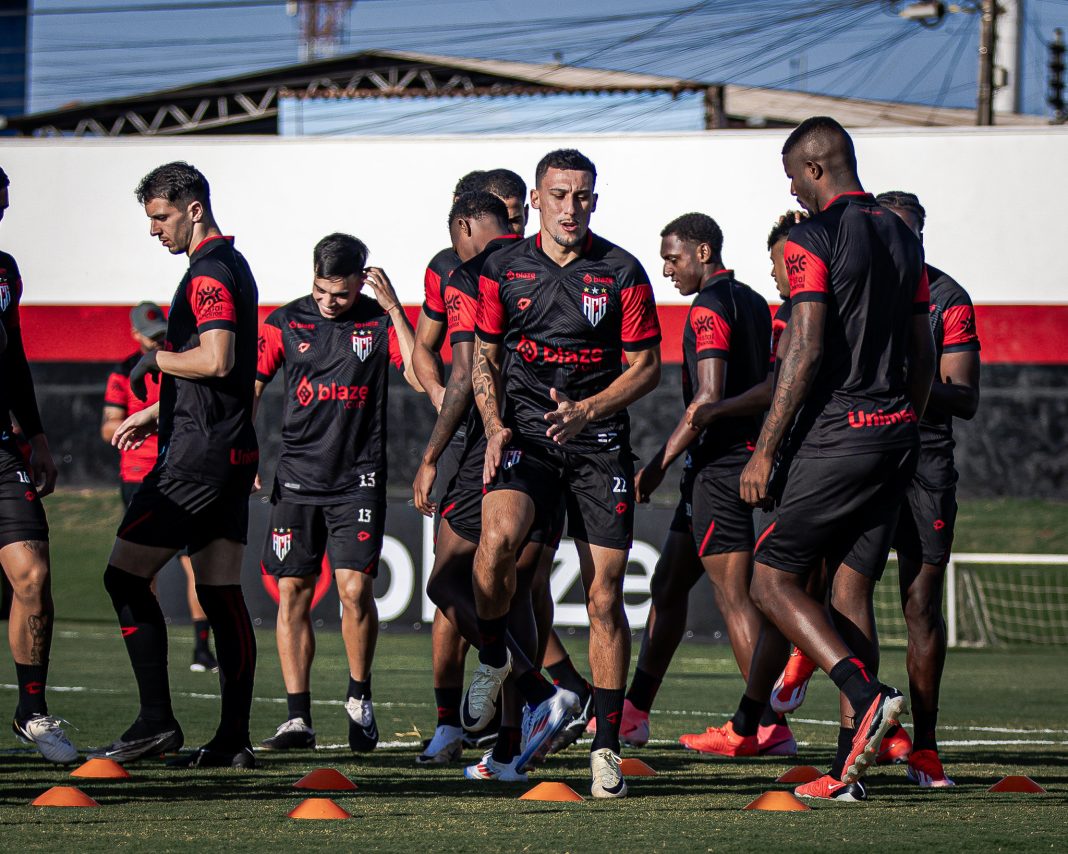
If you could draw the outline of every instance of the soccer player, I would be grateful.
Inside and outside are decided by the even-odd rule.
[[[917,422],[927,404],[934,367],[934,349],[927,318],[929,293],[920,243],[899,218],[877,204],[860,183],[852,140],[839,123],[825,116],[803,121],[787,138],[782,159],[793,193],[812,216],[792,229],[784,251],[791,287],[790,336],[770,410],[751,459],[741,477],[741,496],[754,506],[766,503],[771,472],[780,448],[785,448],[785,477],[771,521],[757,540],[752,596],[768,620],[758,646],[780,647],[784,660],[787,641],[802,647],[842,692],[838,751],[830,773],[795,790],[800,796],[854,800],[864,797],[863,786],[853,786],[874,760],[883,735],[908,710],[904,696],[877,679],[878,649],[872,601],[874,586],[884,569],[902,497],[915,469],[918,446]],[[805,581],[826,558],[830,582],[830,609],[805,591]]]
[[[35,745],[47,761],[65,765],[76,760],[79,755],[62,728],[60,719],[49,714],[46,699],[46,684],[54,620],[54,607],[51,591],[48,527],[41,498],[53,492],[58,475],[40,417],[32,378],[23,345],[19,309],[24,284],[14,257],[0,250],[0,462],[0,564],[13,590],[8,629],[9,644],[14,661],[18,688],[18,703],[11,726],[18,739]],[[9,205],[10,179],[0,167],[0,221]],[[16,439],[12,415],[30,446],[29,459],[24,457]]]
[[[280,598],[276,638],[287,695],[288,718],[261,747],[276,750],[315,747],[311,713],[310,672],[315,650],[310,604],[324,557],[329,556],[342,606],[342,632],[350,672],[345,704],[350,748],[360,753],[373,750],[379,739],[372,706],[371,669],[379,629],[373,589],[383,542],[385,514],[388,364],[401,368],[410,385],[422,392],[410,369],[414,334],[394,289],[382,268],[366,267],[368,247],[351,235],[337,233],[326,236],[314,247],[312,292],[272,312],[262,326],[255,390],[257,402],[278,370],[284,367],[283,445],[271,498],[270,532],[264,549],[263,570],[278,579]],[[362,292],[366,285],[375,298]]]
[[[907,667],[914,720],[914,736],[906,774],[922,787],[945,787],[955,785],[944,770],[937,751],[936,733],[940,682],[946,659],[946,633],[942,610],[945,568],[951,552],[957,507],[955,496],[958,477],[954,461],[953,418],[972,419],[979,405],[980,346],[971,299],[965,289],[946,273],[927,263],[926,268],[930,283],[930,321],[938,362],[928,407],[919,425],[921,447],[916,474],[909,484],[900,514],[895,541],[899,564],[901,596],[908,634]],[[915,194],[898,191],[879,194],[877,201],[897,214],[922,241],[926,212]]]
[[[146,378],[147,400],[141,401],[131,392],[129,374],[147,351],[159,349],[167,330],[166,318],[159,306],[151,302],[143,302],[131,309],[131,335],[139,349],[113,369],[107,379],[101,429],[101,436],[109,445],[117,429],[130,414],[154,405],[159,400],[159,381],[150,375]],[[188,555],[180,554],[179,560],[186,577],[187,600],[194,629],[194,648],[190,669],[194,672],[217,672],[219,666],[209,646],[210,625],[196,595],[196,579]],[[121,494],[124,506],[128,506],[144,478],[155,465],[158,454],[158,439],[153,434],[138,448],[120,452]]]
[[[161,375],[159,403],[130,415],[117,429],[112,441],[121,451],[135,448],[158,431],[160,457],[134,497],[120,525],[103,580],[117,614],[138,687],[141,707],[135,722],[115,742],[93,754],[124,762],[179,749],[185,739],[171,707],[167,667],[167,633],[163,614],[150,586],[155,575],[179,550],[187,548],[197,580],[197,594],[215,635],[222,693],[220,722],[214,737],[203,747],[173,763],[191,767],[255,767],[248,731],[256,660],[256,641],[240,585],[240,571],[247,534],[249,493],[255,477],[259,454],[252,418],[257,339],[257,286],[247,262],[217,225],[212,213],[209,183],[202,173],[183,161],[158,166],[143,178],[135,192],[150,222],[150,232],[172,255],[187,254],[190,265],[173,298],[163,347],[146,352],[130,374],[130,386],[138,398],[147,399],[146,377]]]
[[[467,694],[475,718],[495,702],[500,682],[512,669],[505,634],[510,598],[516,582],[515,557],[534,523],[536,507],[555,507],[566,501],[569,531],[578,549],[591,626],[590,651],[597,729],[591,752],[592,794],[596,797],[622,797],[627,793],[619,758],[619,729],[631,639],[623,606],[622,586],[633,529],[633,466],[626,407],[656,387],[660,373],[660,328],[647,275],[632,255],[588,230],[596,204],[594,164],[577,150],[556,150],[539,162],[531,202],[540,214],[539,234],[494,255],[483,270],[478,306],[473,387],[487,435],[484,478],[488,491],[482,505],[482,532],[475,560],[475,593],[481,639],[480,664]],[[569,710],[561,709],[539,724],[549,731],[561,727]]]

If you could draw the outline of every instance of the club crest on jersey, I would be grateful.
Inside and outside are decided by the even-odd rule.
[[[605,315],[607,310],[608,297],[606,288],[588,284],[583,286],[582,303],[582,309],[585,316],[592,326],[596,326]]]
[[[354,330],[352,337],[352,347],[353,351],[361,361],[365,361],[370,354],[373,346],[373,333],[365,330]]]
[[[280,562],[284,562],[292,547],[292,529],[273,529],[272,534],[272,548],[274,553]]]
[[[502,463],[503,469],[509,469],[520,462],[522,455],[522,450],[510,449],[505,452]]]
[[[11,301],[11,295],[10,284],[4,283],[0,285],[0,311],[6,311]]]

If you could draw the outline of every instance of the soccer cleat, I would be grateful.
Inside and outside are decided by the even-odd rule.
[[[480,733],[489,725],[497,710],[497,701],[503,682],[510,672],[512,659],[508,650],[506,664],[499,668],[486,664],[480,663],[465,694],[461,708],[461,724],[468,733]]]
[[[577,716],[573,717],[557,734],[552,740],[546,754],[554,754],[565,750],[577,741],[586,730],[590,719],[593,714],[593,695],[591,691]]]
[[[734,730],[733,721],[729,721],[721,727],[708,727],[704,733],[682,735],[679,740],[684,747],[701,753],[714,754],[729,757],[757,756],[759,751],[758,735],[746,736],[738,735]]]
[[[627,795],[627,787],[621,768],[621,758],[609,748],[602,748],[590,753],[591,775],[592,779],[591,794],[593,798],[621,798]]]
[[[649,742],[650,733],[649,713],[639,710],[628,700],[624,700],[623,710],[619,736],[621,741],[625,746],[637,748],[643,747]]]
[[[12,721],[13,732],[21,741],[34,744],[46,760],[58,764],[70,764],[78,759],[78,752],[66,735],[60,724],[67,722],[56,717],[42,714],[36,714],[20,722],[17,718]]]
[[[203,672],[218,672],[219,668],[218,662],[208,649],[194,651],[193,659],[189,671],[202,673]]]
[[[528,764],[541,762],[548,751],[553,739],[562,728],[580,712],[580,701],[578,695],[557,685],[554,694],[524,715],[522,729],[522,749],[515,761],[515,767],[520,770],[526,770]]]
[[[280,725],[277,729],[275,735],[264,740],[260,744],[261,749],[276,751],[303,749],[314,749],[316,745],[315,731],[300,718],[293,718]]]
[[[802,798],[832,800],[849,803],[858,802],[867,800],[867,792],[861,781],[855,781],[847,784],[827,774],[811,782],[799,786],[794,789],[794,793],[797,797]]]
[[[482,780],[504,782],[528,782],[528,775],[519,769],[518,756],[509,763],[502,763],[494,760],[491,751],[485,754],[479,763],[466,767],[464,771],[465,778],[473,780]]]
[[[232,768],[250,770],[256,768],[256,760],[250,747],[243,747],[235,751],[227,750],[221,750],[204,746],[188,754],[182,755],[167,761],[167,766],[174,768]]]
[[[936,750],[924,749],[912,752],[907,761],[906,776],[921,787],[932,788],[950,787],[955,785],[954,781],[947,777]]]
[[[899,717],[908,712],[906,699],[900,692],[891,687],[883,685],[857,725],[850,751],[843,764],[842,782],[851,783],[860,778],[875,761],[878,748],[887,730],[899,722]]]
[[[759,726],[757,735],[758,747],[758,755],[765,756],[797,756],[797,743],[789,726],[784,723],[765,726]]]
[[[345,708],[349,718],[348,733],[350,749],[354,752],[370,752],[374,750],[379,740],[379,734],[374,716],[372,703],[370,699],[360,699],[349,697],[346,701]]]
[[[770,707],[778,714],[792,712],[801,706],[804,701],[809,680],[818,666],[795,646],[783,671],[774,685],[770,700]]]
[[[888,732],[884,737],[879,748],[876,764],[881,765],[899,764],[906,762],[912,751],[912,741],[906,730],[899,726],[896,732]]]
[[[160,723],[149,723],[139,718],[132,727],[118,739],[108,746],[96,749],[88,754],[89,758],[108,758],[120,763],[125,763],[148,757],[156,757],[168,752],[177,752],[184,743],[184,736],[180,727],[176,721]]]
[[[463,750],[463,731],[460,726],[440,725],[435,730],[434,735],[415,761],[419,765],[444,765],[461,759]]]

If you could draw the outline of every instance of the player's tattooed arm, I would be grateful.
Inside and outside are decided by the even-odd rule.
[[[472,370],[472,386],[476,403],[485,426],[488,439],[503,429],[498,399],[500,380],[501,348],[499,344],[493,343],[476,336],[475,353]]]

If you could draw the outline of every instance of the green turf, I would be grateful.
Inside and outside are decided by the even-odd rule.
[[[871,801],[861,805],[823,804],[809,813],[751,813],[740,808],[767,789],[792,762],[777,760],[717,760],[690,754],[672,743],[679,734],[723,721],[742,688],[727,647],[689,643],[681,648],[653,715],[654,746],[624,754],[642,757],[661,773],[657,778],[631,780],[631,797],[619,802],[533,803],[515,799],[529,786],[466,782],[457,766],[426,771],[412,765],[418,739],[431,732],[433,719],[428,636],[384,635],[375,672],[375,700],[382,739],[407,744],[356,758],[345,748],[263,757],[261,771],[167,771],[157,761],[130,765],[133,780],[118,783],[82,782],[81,788],[102,803],[99,810],[41,810],[27,803],[47,787],[75,782],[12,742],[0,755],[0,837],[4,850],[268,851],[312,845],[322,850],[563,851],[830,851],[923,848],[943,852],[979,850],[1056,851],[1068,848],[1068,718],[1068,692],[1060,654],[1039,648],[951,652],[942,704],[943,757],[958,786],[952,790],[920,790],[906,781],[901,767],[879,769],[870,776]],[[120,639],[111,624],[62,623],[56,636],[51,680],[53,711],[73,720],[79,745],[97,745],[118,733],[133,715],[136,695]],[[192,746],[210,737],[218,706],[216,678],[185,670],[192,643],[182,630],[171,637],[176,709]],[[341,699],[346,677],[339,637],[323,634],[315,667],[315,722],[321,745],[343,745],[346,735]],[[286,817],[301,798],[290,783],[317,766],[336,767],[356,780],[360,790],[335,798],[355,816],[350,822],[297,822]],[[796,764],[827,764],[834,740],[834,692],[826,679],[817,677],[793,726],[803,745]],[[269,736],[285,714],[272,632],[259,632],[260,668],[253,722],[254,738]],[[588,795],[588,765],[581,745],[547,764],[531,780],[559,780]],[[1048,788],[1046,795],[991,795],[984,790],[1006,773],[1027,773]],[[884,655],[884,678],[901,684],[904,664],[900,651]],[[567,639],[578,660],[585,646],[577,635]],[[2,689],[0,704],[14,705],[14,690]]]

